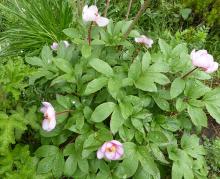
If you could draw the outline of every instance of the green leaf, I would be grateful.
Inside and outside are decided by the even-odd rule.
[[[78,161],[78,165],[81,171],[85,173],[88,173],[89,171],[89,167],[88,160],[84,159],[82,159]]]
[[[69,177],[73,175],[77,168],[77,162],[76,157],[75,159],[73,155],[70,155],[67,159],[65,163],[64,170],[64,175],[69,176]]]
[[[70,109],[72,105],[72,100],[70,96],[66,96],[58,95],[57,93],[56,98],[57,102],[66,109]]]
[[[79,38],[79,33],[76,29],[72,28],[68,28],[63,30],[64,34],[71,38]]]
[[[154,156],[158,161],[163,162],[161,163],[169,164],[169,163],[165,158],[164,154],[160,151],[159,147],[153,143],[151,143],[150,146]]]
[[[34,66],[43,67],[45,65],[41,59],[37,57],[29,57],[24,60],[29,64]]]
[[[94,58],[90,60],[89,63],[95,70],[107,76],[108,77],[114,76],[113,75],[114,73],[110,65],[102,60],[95,58]]]
[[[151,56],[149,52],[147,52],[143,55],[142,60],[142,72],[145,72],[148,68],[150,66],[151,60]]]
[[[115,174],[116,172],[116,175],[120,178],[128,178],[133,176],[136,171],[138,167],[138,163],[139,163],[136,157],[137,156],[132,155],[134,156],[130,156],[126,158],[122,161],[123,162],[119,164],[118,169],[117,167]]]
[[[155,177],[160,178],[160,174],[159,170],[152,157],[151,158],[151,154],[148,152],[146,147],[142,147],[138,148],[138,160],[140,161],[141,165],[145,171],[145,172],[150,174],[154,176]]]
[[[87,43],[86,45],[83,45],[81,51],[83,57],[86,58],[90,57],[91,55],[91,45],[90,47]]]
[[[148,72],[165,73],[169,72],[169,65],[167,63],[160,61],[157,62],[153,64],[148,68]]]
[[[106,84],[107,86],[107,78],[105,77],[100,77],[98,78],[93,80],[87,84],[84,94],[87,95],[94,93],[98,91],[104,87]]]
[[[64,167],[64,161],[65,163],[63,156],[64,155],[60,152],[58,152],[54,157],[53,165],[52,170],[53,174],[56,178],[60,178],[62,175]]]
[[[101,122],[105,120],[113,111],[115,106],[115,103],[111,102],[105,102],[107,103],[103,103],[96,107],[96,108],[92,114],[91,119],[92,121],[97,122]]]
[[[184,101],[182,98],[177,98],[176,103],[176,108],[178,112],[180,112],[187,108],[187,103],[185,102]]]
[[[210,91],[210,88],[198,80],[193,79],[189,79],[188,81],[187,79],[186,86],[184,92],[185,95],[191,98],[192,98],[196,99],[201,97],[206,94],[206,93]]]
[[[114,110],[111,117],[110,124],[110,128],[112,133],[115,134],[117,133],[119,129],[123,124],[125,120],[122,115],[117,105],[114,109]]]
[[[59,151],[59,148],[53,145],[44,145],[40,146],[35,152],[35,155],[38,157],[44,157],[56,155]]]
[[[10,116],[7,116],[5,113],[1,112],[0,113],[0,138],[3,140],[0,140],[0,154],[4,154],[4,153],[8,152],[8,148],[10,144],[15,144],[16,134],[16,132],[20,132],[22,134],[26,129],[26,125],[24,120],[24,116],[19,113],[16,113]]]
[[[188,113],[189,114],[194,125],[199,126],[207,127],[207,117],[205,113],[202,109],[203,108],[199,108],[188,105],[187,109]]]
[[[52,169],[54,160],[54,156],[49,156],[44,158],[38,163],[37,172],[37,173],[41,174],[42,173],[47,173]]]
[[[60,58],[54,58],[53,61],[55,63],[56,67],[60,69],[62,71],[66,73],[70,73],[69,74],[73,73],[73,68],[71,63],[70,65],[70,62],[64,59]]]
[[[133,126],[139,131],[143,134],[145,135],[144,127],[143,126],[143,122],[141,122],[141,120],[134,118],[132,118],[131,121]]]
[[[155,102],[158,106],[160,108],[165,111],[170,111],[170,107],[169,102],[159,96],[154,95],[152,96]]]
[[[172,178],[175,179],[182,179],[183,176],[183,172],[181,167],[180,166],[178,162],[174,162],[172,166]]]
[[[206,103],[205,105],[207,110],[212,117],[216,120],[216,122],[220,124],[220,107],[217,106],[217,105],[210,103]]]
[[[171,48],[163,39],[159,39],[159,46],[162,53],[166,55],[170,53],[171,52]]]
[[[175,98],[176,97],[184,91],[185,86],[185,82],[184,80],[180,78],[176,78],[172,83],[171,85],[170,94],[171,98]]]
[[[168,141],[168,140],[164,133],[160,131],[151,131],[148,133],[148,137],[151,142],[159,144],[163,143],[167,143]]]
[[[120,92],[121,84],[121,80],[114,79],[110,78],[108,82],[108,90],[110,94],[111,94],[113,98],[117,99],[118,96]]]
[[[128,78],[133,79],[135,81],[138,79],[141,73],[141,63],[139,59],[135,59],[131,65],[128,72]]]
[[[185,9],[180,9],[180,13],[184,20],[186,20],[188,18],[192,11],[192,9],[188,8],[183,8]]]
[[[50,64],[52,60],[52,58],[53,58],[51,49],[47,46],[45,45],[42,50],[41,52],[41,56],[42,60],[44,63],[45,64]]]
[[[144,91],[155,92],[157,91],[157,88],[152,79],[153,78],[150,78],[146,75],[142,75],[135,83],[136,88],[140,89]]]
[[[121,113],[124,119],[126,119],[130,116],[132,115],[133,111],[133,107],[131,103],[126,101],[126,100],[122,102],[119,102],[119,106],[120,106]]]

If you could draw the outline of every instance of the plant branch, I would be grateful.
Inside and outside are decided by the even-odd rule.
[[[197,67],[196,67],[190,71],[180,78],[182,78],[183,79],[189,75],[190,74],[197,69],[199,68]]]
[[[88,30],[88,44],[91,45],[91,34],[93,23],[92,21],[91,23]]]
[[[106,6],[104,11],[104,15],[102,16],[106,17],[107,16],[107,12],[110,4],[110,0],[106,0]]]
[[[132,3],[132,0],[130,0],[129,3],[126,16],[126,19],[127,21],[129,16]]]
[[[125,32],[124,37],[126,39],[130,33],[134,26],[141,16],[147,7],[148,5],[148,0],[145,0],[143,4],[135,17],[131,24],[128,28],[129,29]]]
[[[58,115],[71,112],[74,110],[65,110],[61,112],[57,112],[56,115]]]

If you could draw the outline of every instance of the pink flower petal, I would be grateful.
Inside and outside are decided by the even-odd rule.
[[[97,157],[98,159],[102,159],[104,156],[104,154],[101,150],[100,148],[97,152]]]
[[[108,25],[109,21],[109,19],[104,17],[101,17],[101,16],[97,18],[95,22],[96,22],[98,26],[103,27],[107,25]]]
[[[122,142],[121,144],[120,142],[116,140],[114,140],[110,141],[110,142],[118,146],[122,146]]]
[[[219,64],[217,62],[213,62],[212,66],[205,71],[205,72],[210,73],[212,73],[218,70],[218,68]]]
[[[114,160],[116,153],[117,152],[105,152],[104,154],[106,159],[110,160]]]
[[[98,15],[98,11],[97,7],[93,5],[89,7],[87,6],[89,5],[85,5],[83,9],[83,11],[82,16],[84,21],[86,22],[95,21]]]

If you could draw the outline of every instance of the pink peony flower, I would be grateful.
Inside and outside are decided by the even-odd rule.
[[[94,5],[90,6],[89,8],[88,5],[85,5],[83,9],[82,17],[85,22],[96,22],[97,25],[101,27],[108,25],[109,21],[110,20],[106,18],[101,16],[100,15],[98,12],[98,8]]]
[[[149,38],[144,35],[139,36],[141,37],[137,37],[135,38],[135,42],[143,44],[148,48],[151,48],[153,43],[153,40]]]
[[[58,49],[59,46],[57,42],[52,42],[54,43],[50,46],[53,51],[54,49],[54,51]]]
[[[43,114],[44,112],[44,119],[42,123],[42,126],[43,130],[48,131],[50,131],[54,129],[56,125],[56,114],[54,109],[52,105],[48,102],[42,102],[43,106],[40,110]]]
[[[195,51],[195,48],[191,53],[190,55],[192,62],[195,67],[199,67],[203,69],[205,72],[210,73],[211,73],[217,70],[218,68],[218,63],[216,62],[214,62],[213,56],[209,54],[208,53],[206,50],[201,50]]]
[[[109,160],[118,160],[123,156],[124,152],[123,146],[120,142],[116,140],[112,140],[112,141],[105,142],[102,146],[97,152],[97,158],[100,159],[105,158]]]

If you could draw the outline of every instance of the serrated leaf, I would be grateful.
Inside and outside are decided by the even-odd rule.
[[[105,102],[107,103],[103,103],[96,107],[96,108],[92,114],[91,119],[92,121],[97,122],[101,122],[105,120],[113,111],[115,106],[115,103],[111,102]]]
[[[220,124],[220,107],[216,106],[218,105],[214,105],[211,103],[206,103],[205,105],[207,110],[212,117],[216,120],[216,122]]]
[[[43,67],[45,65],[41,59],[37,57],[28,57],[24,60],[29,64],[34,66]]]
[[[135,59],[137,60],[134,60],[129,69],[128,74],[128,78],[135,80],[134,81],[138,79],[141,73],[141,63],[139,59]]]

